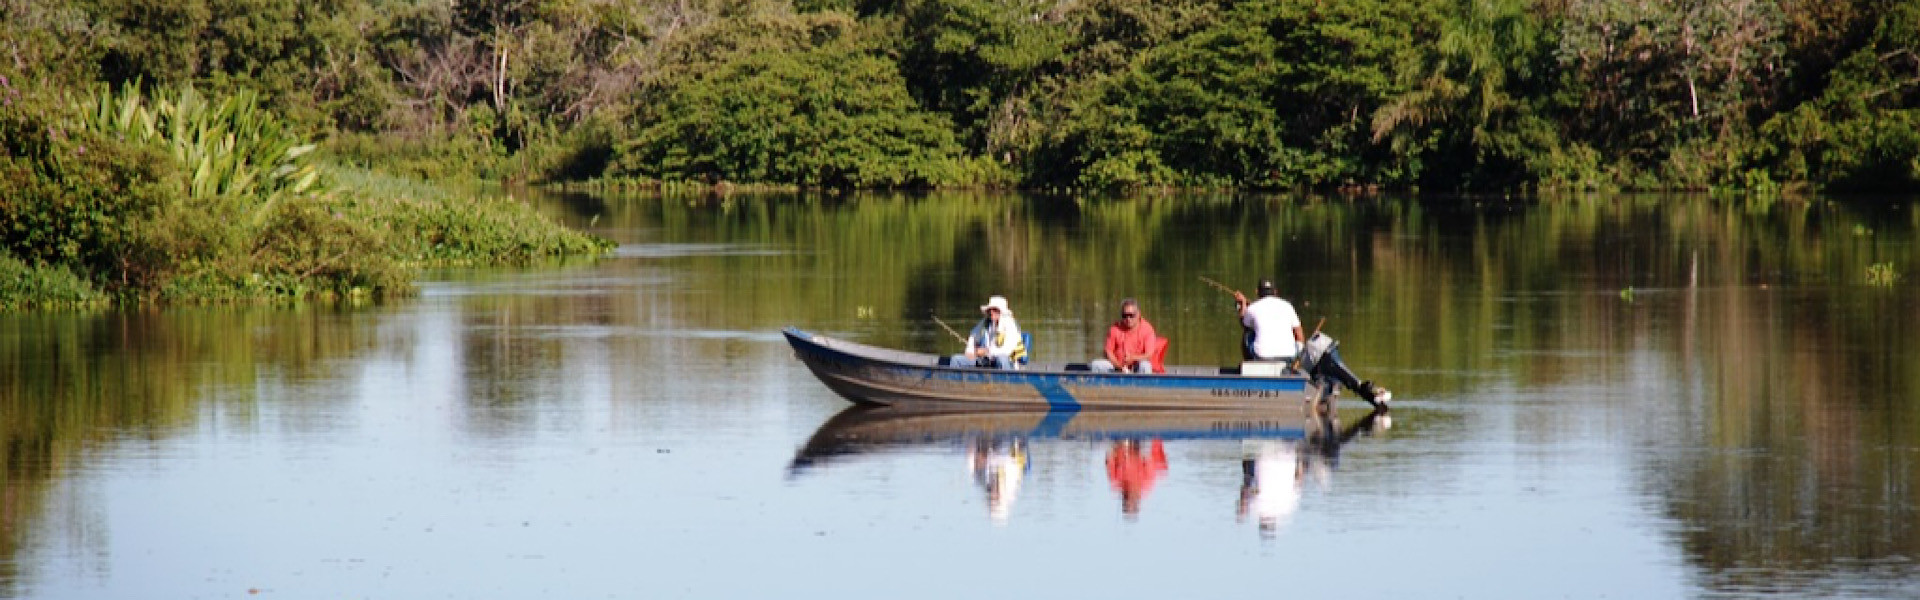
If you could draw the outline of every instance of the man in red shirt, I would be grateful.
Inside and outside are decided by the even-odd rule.
[[[1092,361],[1089,365],[1090,369],[1097,372],[1112,372],[1117,370],[1130,373],[1149,373],[1154,371],[1152,359],[1159,343],[1153,326],[1142,317],[1138,303],[1132,297],[1121,301],[1121,318],[1109,327],[1105,345],[1105,358]]]

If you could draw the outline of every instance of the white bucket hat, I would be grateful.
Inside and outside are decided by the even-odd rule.
[[[990,309],[999,309],[1003,315],[1007,315],[1011,314],[1008,302],[1003,296],[991,296],[987,304],[980,307],[980,311],[984,313]]]

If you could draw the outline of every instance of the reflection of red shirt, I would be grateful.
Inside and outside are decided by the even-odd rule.
[[[1167,460],[1161,440],[1155,438],[1151,443],[1149,452],[1143,454],[1137,445],[1129,447],[1116,445],[1109,454],[1106,464],[1111,486],[1125,496],[1139,497],[1145,494],[1168,468]]]
[[[1117,322],[1110,326],[1107,335],[1105,351],[1117,368],[1124,368],[1130,365],[1135,357],[1151,357],[1152,342],[1158,337],[1153,327],[1144,317],[1140,317],[1136,326],[1131,330],[1124,329],[1121,323]]]

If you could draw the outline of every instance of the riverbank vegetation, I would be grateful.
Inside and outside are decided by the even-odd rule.
[[[61,93],[1,87],[0,140],[8,151],[0,160],[0,308],[89,306],[113,301],[217,301],[266,298],[357,297],[407,292],[412,265],[525,260],[544,255],[593,253],[605,248],[606,242],[560,227],[518,202],[454,196],[437,187],[314,160],[314,148],[244,89],[218,100],[185,85],[149,95],[138,84]]]
[[[1564,189],[1915,190],[1920,176],[1920,5],[1892,0],[1696,0],[1650,3],[1621,0],[1255,0],[486,0],[455,2],[419,0],[0,0],[0,62],[14,81],[73,90],[99,84],[164,89],[191,83],[216,98],[248,93],[341,159],[404,175],[639,185],[688,182],[825,187],[1015,186],[1092,188],[1179,185],[1274,188],[1368,186],[1434,191]]]
[[[6,249],[29,270],[62,267],[109,296],[218,297],[211,289],[346,294],[394,288],[410,262],[486,255],[460,235],[528,227],[511,202],[435,204],[341,186],[339,181],[472,180],[618,187],[833,188],[1005,187],[1095,189],[1177,186],[1429,191],[1718,190],[1773,197],[1810,191],[1920,191],[1920,5],[1893,0],[1684,0],[1679,2],[1471,0],[525,0],[0,0],[0,129]],[[199,117],[165,117],[165,103],[249,119],[227,122],[235,146],[194,132],[146,130]],[[510,257],[570,251],[590,241],[538,232],[549,248],[512,241]],[[439,227],[438,239],[404,227]],[[451,244],[396,248],[430,238]],[[147,112],[127,117],[127,97]]]

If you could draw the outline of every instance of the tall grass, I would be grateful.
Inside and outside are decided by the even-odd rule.
[[[452,189],[417,179],[346,167],[333,167],[340,192],[355,200],[342,204],[342,209],[355,220],[378,224],[386,239],[386,255],[413,266],[517,263],[547,256],[600,254],[614,246],[610,241],[571,230],[538,213],[528,203],[510,196],[471,189]]]

